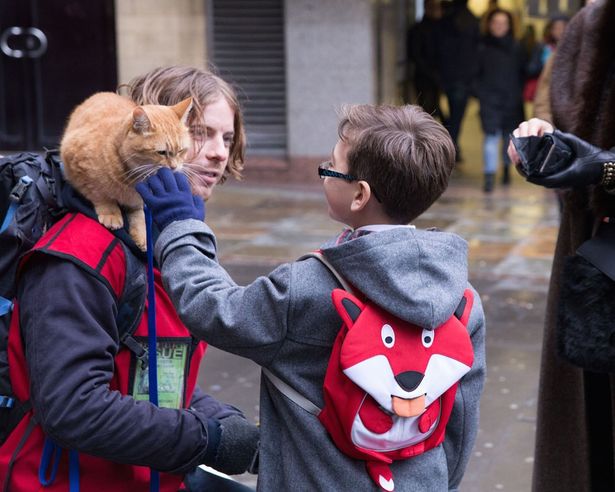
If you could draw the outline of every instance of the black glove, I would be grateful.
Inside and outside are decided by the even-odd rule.
[[[220,420],[208,419],[208,450],[204,458],[204,464],[229,475],[240,474],[245,472],[258,473],[258,454],[260,435],[259,427],[250,423],[244,418],[238,415],[232,415]]]
[[[188,181],[185,175],[181,173],[173,173],[170,169],[163,167],[154,175],[150,177],[145,181],[137,184],[136,189],[151,212],[153,221],[161,231],[173,221],[188,219],[195,219],[203,221],[205,217],[205,205],[201,198],[193,195]]]
[[[605,162],[615,162],[615,153],[598,148],[573,135],[556,130],[552,133],[548,133],[541,137],[510,137],[520,158],[520,162],[517,166],[518,171],[530,182],[549,188],[565,188],[580,187],[598,184],[602,181]]]

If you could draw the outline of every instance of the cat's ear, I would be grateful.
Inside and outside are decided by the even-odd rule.
[[[132,114],[133,118],[133,123],[132,127],[135,132],[141,134],[146,132],[151,129],[151,123],[145,111],[142,107],[139,106],[134,109]]]
[[[186,99],[171,107],[171,108],[177,115],[180,120],[183,124],[187,125],[188,121],[188,117],[192,108],[192,96]]]

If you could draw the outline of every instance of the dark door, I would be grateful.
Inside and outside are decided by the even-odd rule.
[[[74,106],[93,93],[104,90],[115,90],[117,82],[114,6],[114,0],[0,0],[0,149],[15,150],[39,150],[43,147],[57,146],[67,118]]]

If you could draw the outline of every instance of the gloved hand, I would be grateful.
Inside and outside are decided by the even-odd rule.
[[[217,470],[230,475],[247,472],[258,473],[258,454],[260,435],[259,427],[250,423],[244,418],[238,415],[232,415],[220,420],[208,419],[208,450],[204,459],[204,464],[212,467]]]
[[[185,175],[179,172],[173,173],[170,169],[163,167],[157,173],[146,180],[136,185],[136,189],[151,212],[153,221],[161,231],[173,221],[188,219],[195,219],[203,221],[205,217],[205,205],[201,198],[193,195],[188,181]]]
[[[615,152],[605,151],[588,143],[573,135],[556,130],[541,137],[511,137],[513,143],[521,160],[518,166],[519,172],[527,177],[527,181],[549,188],[565,188],[580,187],[598,184],[602,181],[604,162],[615,162]]]

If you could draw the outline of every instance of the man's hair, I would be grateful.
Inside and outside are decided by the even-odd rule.
[[[340,139],[349,145],[348,158],[349,174],[368,182],[383,205],[386,214],[398,223],[407,224],[430,207],[445,190],[455,162],[455,149],[447,130],[431,116],[418,106],[364,105],[352,105],[341,107],[338,131]]]
[[[209,71],[190,66],[170,66],[157,68],[141,76],[135,78],[127,85],[129,97],[139,105],[148,104],[173,105],[191,96],[193,104],[190,116],[189,124],[200,124],[203,120],[203,113],[206,106],[217,101],[222,97],[226,100],[234,114],[234,138],[229,150],[229,158],[225,173],[219,183],[223,183],[230,174],[237,179],[241,179],[245,154],[246,140],[242,114],[239,102],[234,90],[226,81]]]

